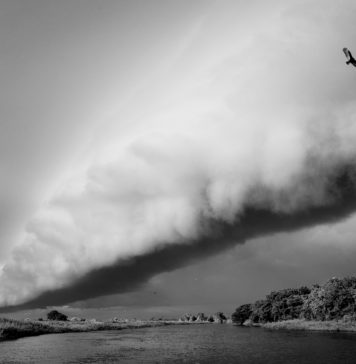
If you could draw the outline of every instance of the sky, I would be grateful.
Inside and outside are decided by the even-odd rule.
[[[169,307],[203,306],[211,310],[225,309],[258,299],[273,290],[322,282],[333,276],[355,275],[356,187],[356,68],[346,65],[342,47],[356,51],[356,5],[351,1],[169,1],[11,0],[0,3],[0,75],[2,86],[0,97],[0,307],[17,309],[64,305],[80,308],[120,306]]]

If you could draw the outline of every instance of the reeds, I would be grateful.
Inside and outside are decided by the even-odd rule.
[[[335,320],[323,321],[319,321],[299,319],[295,319],[293,320],[288,320],[261,324],[261,326],[268,329],[281,330],[297,330],[320,331],[337,332],[341,331],[346,332],[356,332],[356,321]]]
[[[27,336],[32,336],[39,335],[52,332],[53,328],[49,326],[36,321],[31,322],[27,321],[21,321],[10,319],[4,318],[0,318],[0,340],[5,340],[14,339]]]

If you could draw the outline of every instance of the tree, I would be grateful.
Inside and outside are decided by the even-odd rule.
[[[240,306],[239,306],[232,315],[232,320],[234,323],[242,325],[245,321],[249,319],[252,312],[252,309],[251,304],[245,304]]]
[[[51,310],[47,315],[47,319],[49,320],[66,321],[67,321],[67,316],[65,314],[61,313],[56,310]]]

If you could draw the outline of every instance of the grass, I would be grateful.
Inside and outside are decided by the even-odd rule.
[[[104,330],[117,330],[128,329],[163,326],[168,325],[178,324],[182,325],[187,323],[175,321],[145,321],[101,322],[92,320],[88,321],[73,322],[69,321],[22,321],[4,318],[0,318],[0,341],[16,339],[29,336],[36,336],[44,334],[77,332],[84,332]]]
[[[261,324],[261,326],[268,329],[279,330],[301,330],[316,331],[339,332],[356,332],[356,322],[354,321],[339,320],[325,321],[312,321],[300,319],[296,319],[292,320],[288,320]]]
[[[10,319],[4,318],[0,318],[0,340],[5,340],[14,339],[27,336],[31,336],[44,334],[53,332],[54,328],[44,324],[37,322],[26,322]]]

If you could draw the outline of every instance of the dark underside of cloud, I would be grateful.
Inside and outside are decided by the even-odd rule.
[[[1,308],[0,312],[5,312],[56,305],[62,305],[81,300],[117,293],[133,291],[152,277],[160,273],[171,271],[230,248],[237,244],[241,244],[249,239],[280,232],[288,232],[325,223],[332,223],[344,219],[356,210],[356,189],[354,168],[346,167],[333,180],[333,189],[337,197],[332,203],[303,210],[296,213],[278,213],[263,208],[247,207],[237,223],[231,224],[225,222],[211,221],[209,225],[210,233],[191,243],[163,245],[148,253],[125,260],[119,260],[114,265],[93,270],[69,286],[64,288],[45,292],[21,305],[9,306]]]

